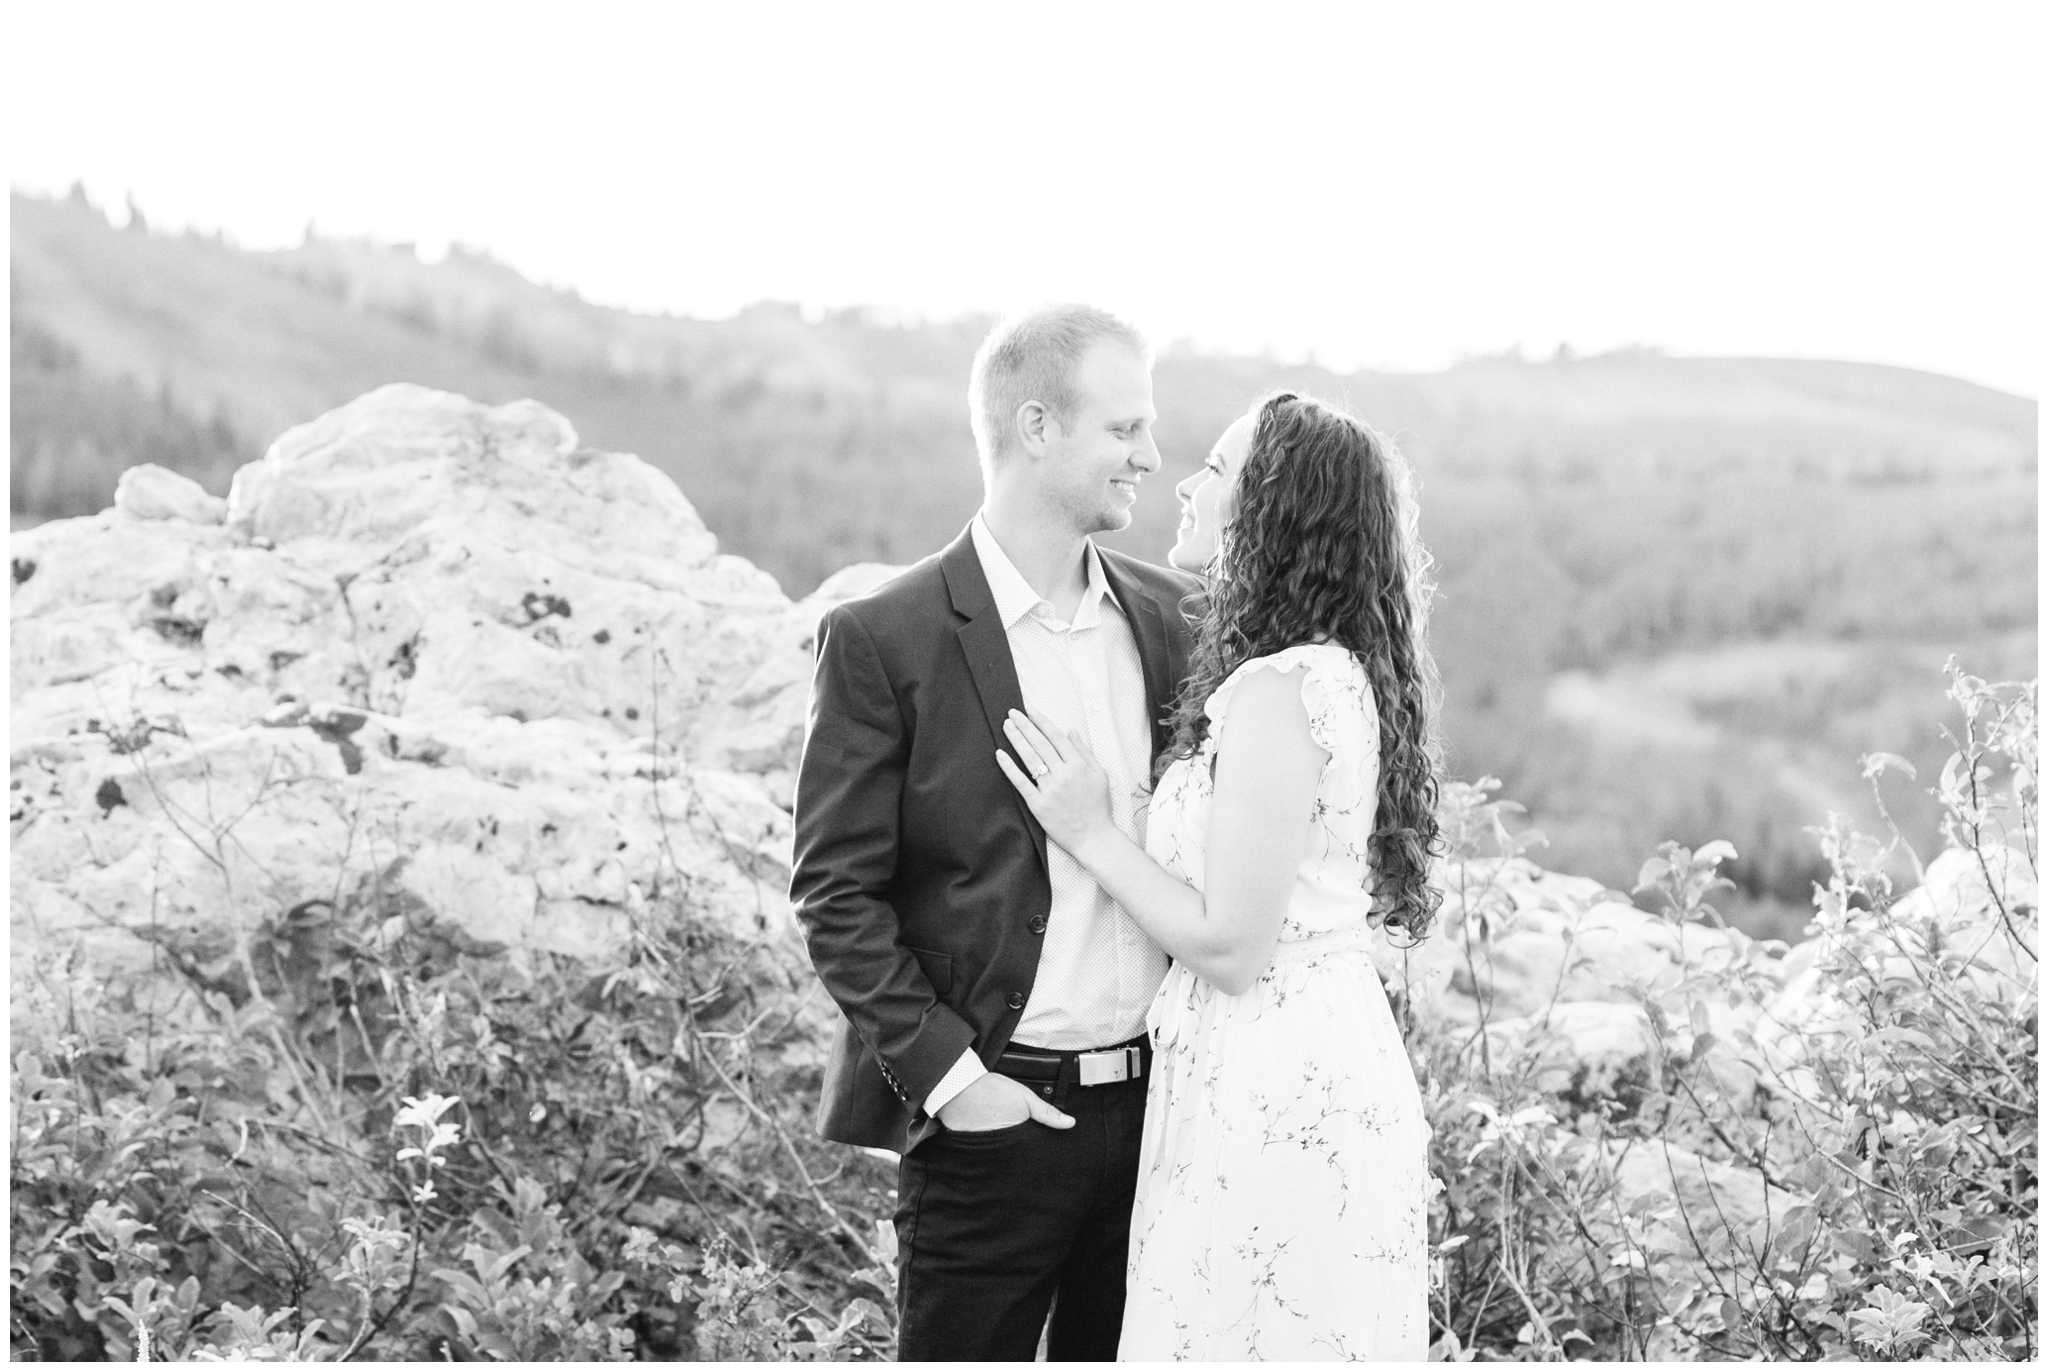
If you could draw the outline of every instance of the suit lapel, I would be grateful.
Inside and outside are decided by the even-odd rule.
[[[1167,631],[1159,604],[1136,583],[1110,554],[1101,553],[1103,570],[1125,613],[1138,649],[1147,694],[1151,732],[1151,756],[1155,758],[1170,744],[1167,722],[1179,684],[1171,663]]]
[[[1002,726],[1010,711],[1025,709],[1007,634],[969,534],[964,533],[942,554],[941,563],[955,611],[969,619],[955,632],[976,689],[994,746],[1008,751],[1009,745]],[[1042,864],[1047,863],[1046,836],[1021,795],[1011,786],[1012,797]]]

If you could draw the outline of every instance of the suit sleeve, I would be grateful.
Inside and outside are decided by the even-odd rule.
[[[974,1043],[972,1026],[940,1000],[914,957],[901,942],[899,917],[886,896],[898,859],[898,832],[910,737],[875,643],[856,614],[843,605],[829,612],[820,625],[813,695],[795,792],[791,894],[814,967],[831,995],[905,1103],[917,1108]]]

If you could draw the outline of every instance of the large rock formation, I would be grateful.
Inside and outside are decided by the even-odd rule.
[[[788,932],[786,803],[808,690],[808,642],[819,606],[791,603],[764,572],[723,554],[674,483],[636,458],[582,449],[565,419],[531,402],[495,407],[397,384],[292,430],[236,478],[227,506],[161,468],[131,471],[111,510],[13,536],[11,965],[18,984],[40,955],[78,945],[93,974],[146,985],[165,960],[226,972],[252,926],[371,877],[403,888],[415,918],[468,950],[610,958],[662,872],[687,874],[697,906],[717,918]]]
[[[680,490],[637,458],[582,449],[566,419],[530,401],[494,408],[403,384],[385,388],[290,432],[236,478],[226,506],[175,474],[147,466],[127,473],[112,510],[14,536],[12,933],[17,977],[39,952],[83,941],[89,965],[107,976],[147,975],[166,954],[190,967],[223,964],[252,926],[373,875],[410,895],[415,917],[469,950],[543,950],[604,960],[663,873],[685,872],[711,911],[788,932],[786,806],[808,695],[810,635],[824,603],[873,588],[895,569],[848,567],[800,605],[744,560],[722,554]],[[1609,1080],[1638,1068],[1654,1049],[1641,1001],[1670,993],[1690,960],[1727,955],[1711,930],[1673,928],[1584,879],[1547,873],[1520,859],[1447,868],[1444,932],[1409,954],[1387,950],[1385,970],[1421,1010],[1545,1052],[1546,1080]]]
[[[96,974],[146,983],[167,957],[188,969],[230,969],[251,928],[372,877],[403,892],[413,919],[468,951],[612,957],[662,874],[686,873],[701,909],[788,935],[786,805],[808,692],[810,635],[824,603],[873,588],[896,569],[852,566],[798,605],[746,561],[722,554],[680,490],[637,458],[582,449],[565,419],[530,401],[496,408],[403,384],[387,387],[285,434],[221,502],[159,467],[131,470],[108,512],[33,529],[13,538],[13,967],[18,978],[44,953],[79,943]],[[1445,935],[1386,963],[1427,1012],[1473,1024],[1485,1006],[1495,1036],[1553,1043],[1554,1072],[1623,1072],[1650,1050],[1637,996],[1668,989],[1699,931],[1678,932],[1588,882],[1513,862],[1449,870]]]
[[[811,634],[826,603],[873,589],[897,569],[852,566],[797,604],[747,561],[724,555],[676,486],[637,458],[582,449],[565,419],[531,402],[492,408],[417,387],[392,385],[287,433],[218,500],[169,471],[133,469],[104,514],[46,525],[13,537],[10,960],[18,1013],[34,1014],[59,976],[89,975],[160,1023],[194,1004],[194,986],[238,1000],[270,984],[319,984],[285,932],[345,905],[386,936],[516,964],[558,955],[608,972],[650,926],[696,938],[701,919],[742,940],[783,1033],[782,1060],[811,1068],[834,1013],[809,974],[786,901],[790,786],[808,700]],[[1706,1329],[1789,1213],[1815,1214],[1808,1173],[1774,1158],[1771,1170],[1733,1164],[1725,1126],[1782,1141],[1826,1114],[1811,1044],[1862,1032],[1840,983],[1843,959],[1867,957],[1889,985],[1954,971],[2017,1019],[2035,1000],[2036,896],[2031,853],[1944,852],[1895,910],[1891,941],[1856,943],[1845,911],[1785,957],[1730,931],[1650,916],[1595,881],[1547,872],[1517,855],[1441,863],[1441,926],[1417,948],[1379,944],[1382,971],[1418,1024],[1439,1120],[1439,1161],[1450,1179],[1498,1145],[1553,1180],[1542,1204],[1581,1204],[1586,1226],[1545,1261],[1565,1288],[1625,1280],[1646,1246],[1669,1255],[1658,1300]],[[748,1117],[739,1103],[706,1101],[699,1152],[737,1138]],[[644,1196],[626,1217],[659,1229],[680,1200]],[[1469,1213],[1453,1243],[1494,1241]]]
[[[896,569],[848,567],[800,604],[745,560],[724,555],[675,484],[637,458],[583,449],[566,419],[530,401],[493,408],[415,386],[392,385],[288,432],[236,478],[225,506],[179,476],[147,466],[126,474],[113,509],[13,536],[11,965],[18,983],[42,954],[77,948],[93,974],[147,987],[165,964],[228,973],[254,927],[373,878],[404,896],[408,918],[468,951],[612,958],[661,880],[687,878],[695,907],[736,927],[769,930],[798,957],[785,897],[790,783],[808,697],[811,634],[825,603],[872,589]],[[1687,1003],[1687,977],[1739,960],[1786,986],[1769,1020],[1795,1024],[1805,1015],[1812,950],[1760,959],[1740,936],[1654,918],[1591,881],[1510,858],[1445,865],[1443,926],[1417,950],[1382,949],[1382,969],[1423,1017],[1483,1034],[1502,1053],[1524,1053],[1548,1090],[1598,1096],[1657,1073],[1661,1054],[1710,1028],[1717,1085],[1739,1103],[1773,1062],[1770,1025]],[[1978,908],[1969,871],[1951,854],[1912,899]],[[1676,1035],[1653,1033],[1652,1012],[1667,1012]]]

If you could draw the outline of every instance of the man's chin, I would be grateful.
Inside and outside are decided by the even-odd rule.
[[[1129,508],[1107,509],[1099,513],[1095,523],[1094,533],[1108,533],[1117,532],[1129,527],[1132,522],[1132,513]]]

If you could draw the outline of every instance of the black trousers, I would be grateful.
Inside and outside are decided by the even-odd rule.
[[[1052,1102],[1077,1120],[1072,1129],[1056,1130],[1034,1121],[990,1132],[939,1132],[901,1159],[895,1226],[898,1238],[899,1361],[1032,1361],[1051,1309],[1048,1358],[1055,1361],[1115,1359],[1122,1320],[1130,1218],[1135,1191],[1145,1100],[1143,1080],[1086,1087],[1061,1083]]]

